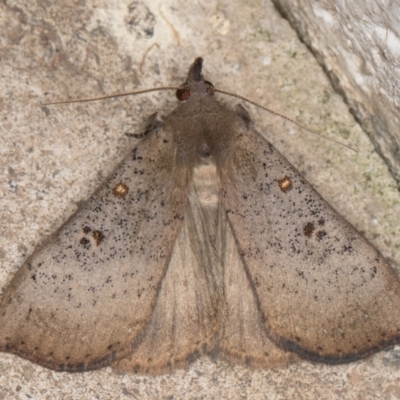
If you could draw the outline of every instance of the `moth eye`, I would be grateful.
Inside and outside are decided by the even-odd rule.
[[[187,89],[178,89],[176,92],[176,96],[179,101],[185,101],[189,99],[190,97],[190,91]]]

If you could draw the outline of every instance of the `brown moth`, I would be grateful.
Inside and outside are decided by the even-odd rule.
[[[86,203],[24,263],[6,290],[0,305],[0,351],[10,352],[57,371],[86,371],[110,365],[121,370],[144,373],[159,373],[183,367],[201,355],[213,354],[229,361],[262,368],[283,365],[302,359],[331,364],[354,361],[400,341],[400,281],[375,249],[324,200],[271,144],[253,129],[249,115],[242,106],[231,111],[215,99],[215,88],[202,77],[202,58],[197,58],[189,69],[187,80],[176,93],[181,103],[160,125],[153,116],[141,141]]]

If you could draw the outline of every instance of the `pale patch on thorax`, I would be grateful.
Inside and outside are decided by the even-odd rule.
[[[219,197],[220,195],[219,179],[217,173],[217,168],[215,163],[209,159],[202,158],[202,162],[193,168],[193,187],[198,199],[206,227],[212,243],[213,243],[215,239],[218,216]]]

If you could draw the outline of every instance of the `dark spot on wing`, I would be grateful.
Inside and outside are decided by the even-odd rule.
[[[99,246],[104,239],[105,238],[103,233],[100,231],[94,231],[93,233],[93,237],[97,246]]]
[[[304,235],[308,237],[309,238],[311,237],[313,232],[314,232],[315,228],[313,223],[309,222],[304,226],[303,231]]]

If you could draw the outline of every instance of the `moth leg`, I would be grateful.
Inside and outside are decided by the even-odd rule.
[[[163,126],[164,122],[161,118],[158,118],[158,113],[156,112],[151,115],[148,118],[144,124],[144,125],[140,133],[128,133],[130,132],[125,133],[126,136],[135,138],[136,139],[141,139],[148,135],[151,132]]]
[[[250,115],[246,108],[244,107],[240,104],[239,104],[235,106],[234,111],[238,116],[242,119],[248,129],[251,126],[252,122],[251,116]]]

